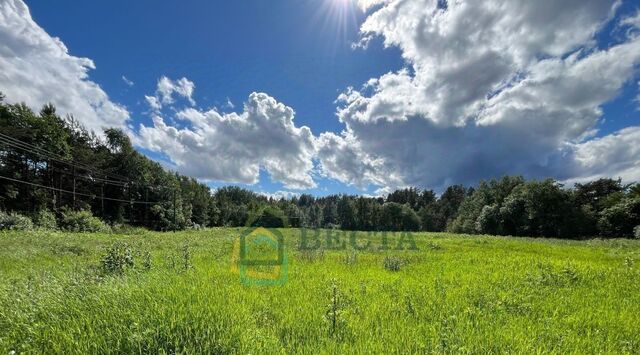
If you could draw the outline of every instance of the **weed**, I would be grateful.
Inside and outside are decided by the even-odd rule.
[[[631,269],[632,268],[634,267],[635,261],[634,259],[628,256],[625,258],[624,265]]]
[[[152,259],[151,254],[149,251],[145,251],[142,256],[142,266],[144,270],[150,270],[152,267]]]
[[[344,263],[347,265],[353,265],[357,263],[358,256],[357,252],[351,250],[347,252],[344,258]]]
[[[329,325],[329,332],[330,336],[334,337],[338,335],[340,328],[344,325],[345,321],[342,317],[344,312],[343,296],[335,279],[333,279],[329,288],[329,296],[330,302],[327,306],[325,314],[325,319]]]
[[[134,266],[134,259],[132,249],[125,243],[117,242],[107,249],[107,251],[101,261],[102,268],[105,274],[123,274],[128,269],[132,269]]]
[[[386,256],[383,263],[385,269],[389,271],[395,272],[400,271],[403,265],[403,261],[401,258],[394,256]]]
[[[305,262],[310,263],[315,262],[324,261],[325,257],[325,254],[324,249],[320,248],[321,249],[313,250],[304,250],[300,251],[298,255],[299,259]]]
[[[186,271],[192,268],[191,255],[191,253],[189,245],[185,243],[182,247],[182,266],[184,271]]]

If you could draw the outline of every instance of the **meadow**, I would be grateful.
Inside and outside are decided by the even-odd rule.
[[[240,282],[233,251],[243,229],[221,228],[206,230],[162,233],[134,230],[121,234],[41,232],[0,232],[0,353],[237,353],[242,354],[289,353],[640,353],[640,241],[616,239],[583,241],[459,235],[440,233],[413,233],[418,250],[331,250],[299,251],[299,230],[283,229],[289,272],[285,284],[273,286],[245,285]],[[357,237],[363,242],[369,237],[363,233]]]

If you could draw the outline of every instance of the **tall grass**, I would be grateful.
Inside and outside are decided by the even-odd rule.
[[[139,233],[135,235],[34,232],[0,232],[0,352],[89,353],[331,353],[545,353],[640,353],[640,262],[640,242],[628,240],[591,241],[585,242],[466,236],[447,234],[415,234],[419,251],[358,251],[357,258],[349,251],[298,252],[297,230],[284,230],[290,263],[288,282],[282,286],[243,286],[231,265],[234,241],[240,236],[240,229],[218,229],[173,233]],[[104,273],[104,260],[113,260],[118,272]],[[385,267],[393,260],[402,260],[401,268]]]

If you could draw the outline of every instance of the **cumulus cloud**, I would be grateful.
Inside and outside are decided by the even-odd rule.
[[[322,175],[339,181],[348,184],[354,185],[364,190],[371,184],[388,188],[391,186],[396,188],[405,186],[402,180],[389,164],[385,164],[383,159],[372,157],[364,150],[360,141],[354,136],[352,132],[344,132],[341,136],[330,132],[324,132],[319,137],[317,144],[317,158],[320,163],[320,171]]]
[[[413,185],[438,188],[453,183],[475,183],[480,179],[507,174],[521,174],[531,177],[553,176],[566,179],[597,174],[598,169],[611,168],[610,174],[616,174],[618,162],[631,171],[619,170],[627,176],[633,176],[632,158],[620,153],[631,133],[622,131],[602,139],[612,153],[599,155],[607,161],[600,166],[579,163],[581,154],[600,141],[592,139],[602,118],[602,105],[617,96],[622,86],[637,75],[636,70],[640,60],[640,40],[635,31],[628,31],[622,42],[603,48],[597,47],[596,34],[610,21],[614,21],[619,2],[610,0],[530,1],[497,1],[361,0],[361,7],[372,10],[361,27],[364,44],[373,36],[382,36],[385,45],[399,47],[408,67],[370,80],[359,89],[348,88],[339,98],[338,116],[346,128],[341,135],[327,136],[319,141],[319,160],[323,174],[359,186],[371,184],[383,187]],[[634,26],[636,17],[622,19],[625,26]]]
[[[152,111],[157,112],[161,110],[162,106],[162,105],[159,99],[155,96],[153,96],[145,95],[145,99]]]
[[[628,127],[613,134],[591,140],[571,147],[573,155],[573,166],[568,167],[574,171],[575,178],[569,179],[571,181],[578,181],[591,180],[602,177],[619,177],[626,181],[640,181],[640,138],[640,127]]]
[[[195,86],[193,82],[184,77],[176,81],[173,81],[165,76],[162,76],[158,82],[157,87],[157,93],[159,98],[163,104],[170,104],[174,103],[173,95],[174,93],[188,100],[191,105],[195,105],[195,101],[193,100],[192,96]]]
[[[162,75],[153,94],[145,96],[153,123],[141,126],[132,137],[138,146],[167,155],[174,169],[201,179],[251,184],[258,183],[261,169],[290,190],[317,187],[313,177],[320,175],[365,189],[376,185],[378,194],[409,185],[440,189],[454,183],[475,184],[478,180],[508,174],[522,174],[529,177],[555,177],[567,182],[614,175],[630,181],[640,179],[640,127],[629,127],[599,138],[597,128],[603,117],[602,105],[617,97],[621,88],[629,81],[638,81],[637,69],[640,63],[640,12],[625,17],[617,15],[619,0],[489,0],[485,1],[437,0],[358,0],[361,8],[368,11],[357,46],[365,50],[374,36],[382,38],[385,46],[399,47],[407,67],[371,79],[359,87],[346,89],[338,98],[337,116],[344,125],[342,133],[325,132],[315,137],[307,126],[295,126],[294,110],[264,93],[251,93],[240,113],[198,109],[193,96],[196,85],[185,77],[175,80]],[[127,126],[129,114],[124,107],[113,102],[87,75],[96,66],[90,59],[71,56],[61,40],[50,36],[32,20],[28,7],[20,0],[0,0],[0,89],[10,101],[24,101],[36,109],[47,102],[54,102],[61,113],[72,113],[90,129]],[[619,34],[613,43],[598,44],[599,31],[612,28]],[[164,107],[172,107],[170,118],[162,112]],[[222,108],[235,109],[229,99]],[[134,83],[122,76],[127,86]]]
[[[191,81],[184,77],[175,81],[163,75],[158,81],[156,90],[154,96],[145,95],[145,100],[152,111],[158,113],[164,105],[171,105],[175,104],[174,94],[187,100],[187,101],[192,107],[196,104],[194,99],[192,98],[195,88],[195,84]]]
[[[95,69],[94,63],[89,59],[70,55],[67,48],[59,38],[52,37],[34,22],[26,4],[20,0],[2,0],[0,4],[0,88],[9,102],[24,102],[37,111],[46,103],[54,103],[61,114],[72,114],[87,128],[100,133],[103,127],[116,127],[125,128],[130,115],[126,108],[111,101],[106,93],[95,83],[89,80],[88,70]]]
[[[264,93],[252,93],[245,103],[243,112],[222,114],[215,110],[203,111],[193,108],[187,108],[177,112],[175,119],[187,123],[187,127],[181,129],[168,125],[158,112],[153,115],[153,126],[140,125],[137,141],[139,145],[150,150],[165,153],[180,172],[205,180],[212,180],[253,184],[259,182],[259,173],[261,169],[266,170],[274,181],[282,182],[286,188],[297,189],[311,188],[317,186],[312,177],[313,159],[315,152],[315,138],[308,126],[296,127],[294,123],[294,110]]]

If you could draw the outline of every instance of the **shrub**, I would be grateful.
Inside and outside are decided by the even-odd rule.
[[[38,212],[33,216],[33,221],[36,227],[49,230],[53,230],[57,229],[57,224],[56,217],[54,213],[50,211],[45,209]]]
[[[109,226],[112,233],[118,234],[137,235],[141,235],[146,233],[147,231],[145,228],[141,227],[137,227],[126,224],[116,223],[113,224]]]
[[[626,199],[613,206],[602,211],[600,219],[598,223],[598,227],[602,236],[609,237],[629,237],[634,236],[634,227],[640,223],[640,198],[634,198],[630,199]]]
[[[385,257],[384,262],[384,267],[386,270],[395,272],[400,270],[402,266],[402,261],[400,258],[391,256],[392,257]]]
[[[76,232],[104,232],[109,231],[109,227],[98,218],[93,216],[90,211],[84,210],[79,211],[67,210],[62,211],[62,217],[60,221],[60,228],[67,231]]]
[[[288,225],[287,217],[282,210],[276,207],[267,206],[265,208],[249,217],[248,224],[253,227],[280,228],[287,227]]]
[[[0,211],[0,230],[12,230],[25,231],[33,229],[33,224],[32,220],[28,217],[13,212],[9,213],[3,212],[5,211]]]
[[[640,239],[640,225],[639,225],[634,228],[634,235],[635,239]]]
[[[103,271],[107,274],[123,274],[126,269],[134,268],[134,259],[132,249],[126,244],[117,242],[108,249],[101,261]]]

